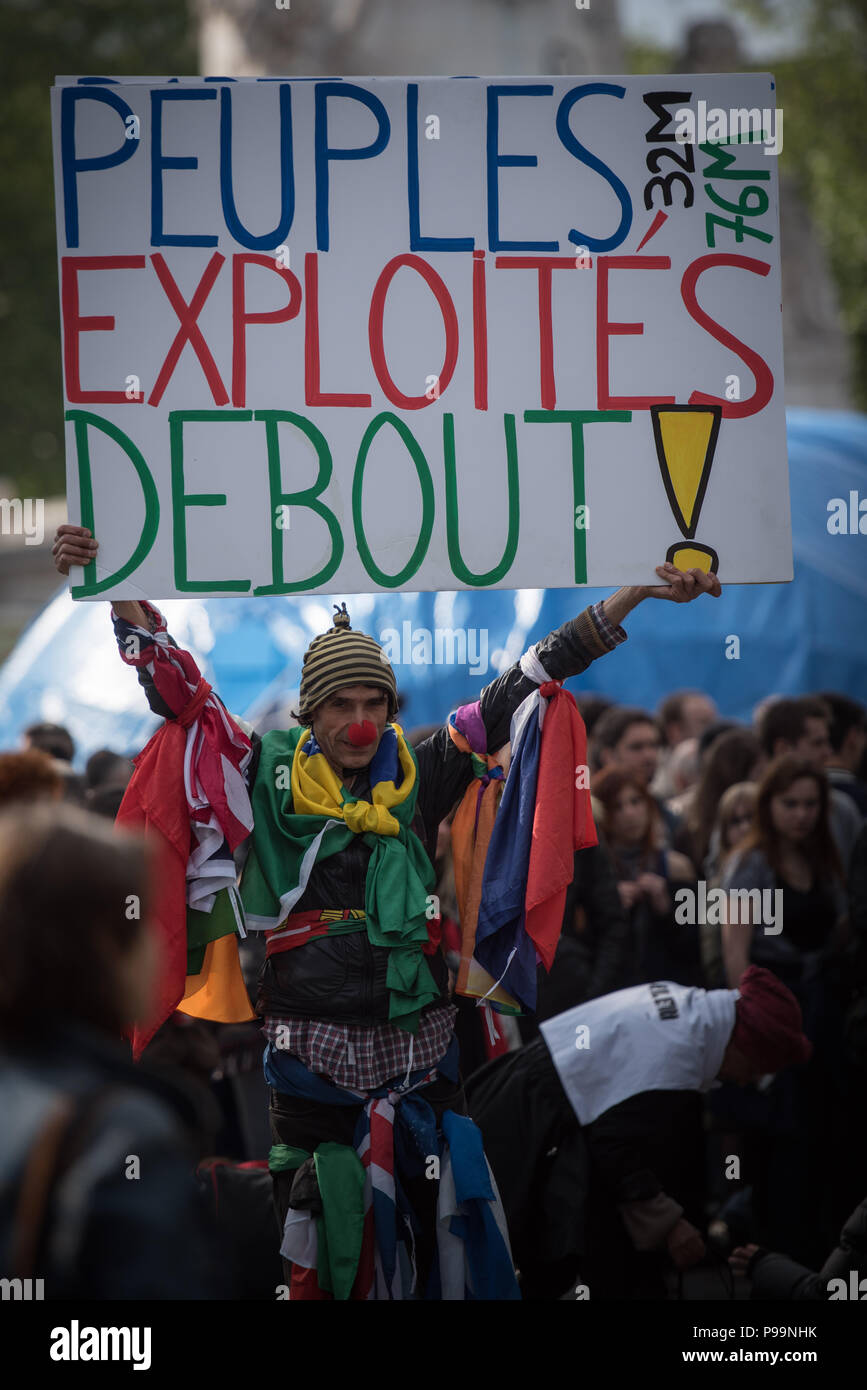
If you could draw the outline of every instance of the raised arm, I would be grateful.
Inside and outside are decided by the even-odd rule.
[[[89,529],[66,523],[57,528],[52,550],[55,566],[62,575],[68,575],[71,566],[89,564],[96,556],[99,546]],[[152,672],[142,663],[136,666],[137,677],[150,707],[155,714],[164,719],[175,719],[189,695],[181,683],[175,700],[167,701],[156,688]],[[124,639],[124,623],[153,634],[156,620],[152,622],[148,612],[139,601],[112,601],[111,608],[116,637],[120,647]],[[175,647],[174,640],[167,636],[168,644]]]
[[[148,622],[145,610],[138,601],[114,601],[111,606],[118,617],[135,626],[147,628]]]
[[[676,1198],[665,1191],[654,1170],[656,1158],[665,1157],[665,1135],[682,1133],[693,1124],[697,1097],[692,1092],[642,1092],[610,1108],[583,1130],[597,1175],[618,1209],[622,1222],[636,1251],[667,1250],[677,1267],[684,1270],[702,1259],[706,1250],[699,1231],[684,1218],[684,1208]]]
[[[509,741],[511,718],[522,702],[546,679],[561,680],[581,673],[596,659],[627,639],[621,628],[613,628],[602,613],[602,603],[587,609],[529,648],[522,658],[480,691],[479,712],[485,728],[488,752],[494,753]],[[447,727],[443,726],[416,748],[420,773],[419,808],[429,843],[435,843],[437,826],[461,797],[473,776],[470,760],[451,740]]]
[[[530,648],[523,658],[480,692],[480,711],[487,735],[488,752],[494,752],[508,742],[512,714],[533,689],[547,679],[562,680],[582,673],[595,660],[628,639],[621,622],[645,598],[657,598],[681,603],[690,602],[704,592],[718,598],[722,590],[717,576],[694,569],[683,573],[667,563],[655,571],[664,582],[658,586],[626,586],[600,603],[590,606]],[[434,836],[436,826],[462,795],[472,775],[467,757],[456,749],[444,726],[416,749],[421,772],[419,806],[429,836]]]

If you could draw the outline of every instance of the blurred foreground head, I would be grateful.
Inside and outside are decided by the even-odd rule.
[[[114,830],[106,822],[61,802],[16,807],[0,815],[0,1037],[5,1041],[37,1041],[51,1034],[53,1021],[70,1018],[117,1037],[147,1008],[155,972],[153,936],[147,924],[148,858],[143,840]]]
[[[21,752],[0,752],[0,809],[12,803],[60,799],[64,790],[64,777],[53,758],[45,752],[34,748]]]

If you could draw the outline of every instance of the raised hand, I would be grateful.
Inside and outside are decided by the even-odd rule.
[[[645,598],[655,598],[681,603],[690,602],[705,592],[717,598],[721,593],[721,585],[716,573],[707,574],[698,568],[682,571],[669,562],[655,568],[657,575],[666,582],[660,586],[642,585],[624,586],[603,601],[603,611],[608,621],[615,627]]]
[[[721,593],[721,584],[716,574],[704,572],[697,568],[682,572],[672,564],[668,562],[656,568],[656,573],[666,582],[660,586],[646,586],[646,597],[663,599],[679,603],[685,603],[693,600],[703,593],[707,593],[714,597],[719,597]]]
[[[52,550],[55,566],[62,575],[68,575],[71,565],[85,565],[95,558],[98,548],[98,543],[87,528],[64,523],[57,528]],[[120,617],[136,625],[149,628],[149,622],[144,609],[135,601],[114,601],[113,606],[115,613]]]
[[[68,575],[71,565],[86,565],[95,558],[98,548],[98,543],[87,528],[64,523],[57,528],[52,550],[55,566],[62,575]]]

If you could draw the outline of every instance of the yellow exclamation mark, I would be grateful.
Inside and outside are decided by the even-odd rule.
[[[698,568],[705,572],[717,572],[719,561],[715,549],[693,540],[710,475],[721,419],[721,406],[655,405],[650,407],[656,451],[667,496],[676,521],[684,537],[694,543],[687,545],[676,543],[668,548],[666,560],[683,570]]]

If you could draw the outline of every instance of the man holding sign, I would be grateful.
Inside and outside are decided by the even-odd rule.
[[[645,597],[687,603],[702,593],[720,594],[716,574],[659,566],[660,586],[625,587],[538,642],[450,721],[472,753],[445,726],[413,752],[396,722],[396,675],[375,640],[353,629],[344,604],[330,631],[314,639],[303,659],[297,729],[248,736],[201,678],[192,658],[172,644],[159,611],[149,603],[114,602],[115,628],[123,660],[137,667],[151,707],[167,721],[141,754],[119,818],[158,830],[167,848],[165,899],[158,918],[168,970],[159,1013],[137,1036],[138,1051],[175,1007],[209,1018],[248,1017],[232,955],[236,930],[265,929],[268,952],[257,1005],[265,1020],[274,1145],[270,1154],[291,1298],[511,1298],[518,1297],[503,1215],[478,1134],[465,1112],[445,965],[440,953],[433,867],[437,827],[484,767],[483,755],[515,739],[520,706],[547,701],[552,731],[556,701],[572,701],[558,685],[627,638],[620,622]],[[63,525],[54,540],[55,563],[62,574],[93,559],[98,545],[87,528]],[[565,803],[545,810],[544,832],[562,820],[571,838],[573,820]],[[238,894],[233,853],[243,843],[248,851]],[[514,946],[498,983],[512,985]]]

